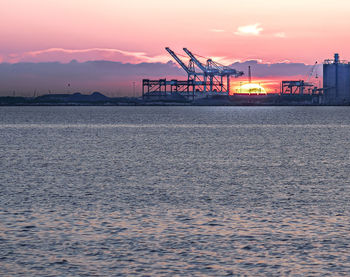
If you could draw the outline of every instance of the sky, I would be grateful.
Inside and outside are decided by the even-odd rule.
[[[164,49],[167,45],[176,52],[181,52],[183,47],[187,47],[194,52],[228,65],[237,62],[243,63],[250,60],[255,60],[264,65],[279,64],[301,63],[312,66],[316,61],[321,62],[325,59],[332,58],[334,52],[338,52],[343,59],[350,58],[350,36],[347,35],[349,27],[350,0],[264,0],[218,0],[214,1],[204,0],[180,0],[174,1],[162,0],[58,0],[1,0],[0,19],[0,62],[13,64],[29,62],[34,64],[52,62],[69,63],[73,60],[83,64],[88,61],[101,60],[130,64],[146,63],[155,64],[168,62],[171,58]],[[275,71],[263,76],[260,81],[276,79]],[[111,92],[121,84],[112,82],[109,87],[103,86],[104,90]],[[89,90],[99,90],[101,86],[90,81]],[[0,86],[0,94],[10,90],[11,84]],[[139,81],[140,77],[131,75],[127,78]],[[35,75],[39,82],[41,75]],[[24,94],[26,84],[22,84]],[[262,75],[255,69],[256,75]],[[28,87],[28,91],[32,91],[33,87]]]

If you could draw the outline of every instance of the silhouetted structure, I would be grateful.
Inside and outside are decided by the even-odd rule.
[[[299,80],[295,81],[296,80],[293,80],[289,81],[282,81],[281,90],[281,94],[294,94],[303,95],[305,92],[306,88],[310,88],[308,89],[311,90],[311,87],[314,87],[314,85],[310,83],[308,83],[303,80]],[[310,90],[309,93],[307,94],[310,94]]]
[[[183,49],[190,59],[188,66],[179,58],[177,54],[168,47],[164,48],[184,70],[187,74],[187,80],[172,80],[168,81],[165,79],[154,80],[144,79],[142,86],[142,95],[144,99],[158,97],[177,97],[180,95],[184,97],[193,97],[191,98],[218,95],[223,95],[228,96],[230,93],[230,76],[238,77],[243,75],[243,73],[227,66],[224,66],[216,62],[211,59],[207,59],[206,64],[201,63],[195,56],[193,53],[186,48]]]
[[[335,54],[333,59],[325,60],[323,66],[323,86],[325,93],[325,103],[330,104],[350,104],[350,63],[347,61],[339,59],[339,54]]]

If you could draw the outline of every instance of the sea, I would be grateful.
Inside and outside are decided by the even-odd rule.
[[[95,107],[0,107],[0,276],[350,276],[350,107]]]

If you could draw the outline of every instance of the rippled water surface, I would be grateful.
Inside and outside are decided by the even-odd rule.
[[[175,276],[283,276],[350,276],[350,108],[344,107],[0,107],[0,276]]]

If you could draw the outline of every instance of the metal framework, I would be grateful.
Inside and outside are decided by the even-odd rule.
[[[172,80],[168,81],[165,79],[154,80],[144,79],[143,78],[142,91],[143,98],[148,98],[157,96],[158,97],[177,96],[181,97],[186,97],[186,98],[190,97],[194,98],[195,94],[195,85],[193,80],[186,80],[182,81],[178,80]]]
[[[314,87],[314,85],[303,80],[300,80],[296,81],[282,81],[281,88],[281,94],[297,94],[301,95],[305,94],[305,89],[309,87],[308,92],[309,95],[311,91],[311,87]]]
[[[166,51],[168,52],[187,74],[187,80],[172,80],[168,81],[165,79],[154,80],[144,79],[142,89],[143,97],[158,96],[158,97],[165,96],[181,95],[187,97],[215,95],[230,95],[230,77],[233,76],[237,78],[243,75],[244,73],[227,66],[224,66],[210,59],[206,59],[206,64],[201,63],[193,53],[186,48],[183,48],[184,52],[188,55],[189,59],[188,66],[179,58],[177,54],[168,47],[165,47]]]

